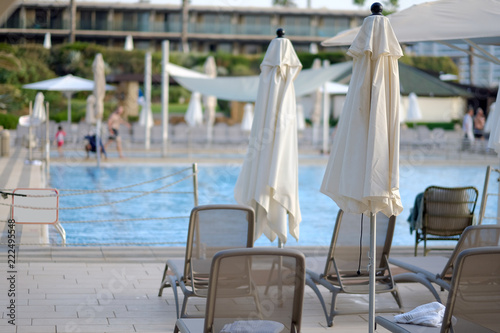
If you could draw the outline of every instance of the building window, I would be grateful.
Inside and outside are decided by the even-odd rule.
[[[20,10],[18,9],[13,12],[13,13],[8,19],[4,25],[6,28],[22,28],[20,24]]]
[[[125,31],[137,31],[136,26],[134,23],[134,13],[132,12],[125,12],[123,13],[122,26],[122,30]]]
[[[177,13],[167,13],[169,14],[165,14],[165,31],[168,32],[181,32],[182,28],[181,14]]]
[[[96,11],[96,18],[95,29],[98,30],[108,30],[108,15],[106,11]]]
[[[61,9],[52,9],[50,12],[50,28],[53,29],[63,29],[63,12],[65,12]]]
[[[138,13],[138,30],[141,31],[150,31],[149,27],[150,13],[148,12],[142,12]]]
[[[206,14],[202,15],[199,15],[197,21],[194,26],[190,30],[197,33],[227,34],[231,33],[231,18],[229,15]]]
[[[282,22],[283,22],[282,26],[285,30],[288,36],[308,36],[312,35],[311,30],[311,21],[310,17],[302,16],[284,16]]]
[[[331,37],[337,34],[342,31],[346,30],[350,28],[350,23],[349,18],[345,17],[324,17],[320,22],[317,35],[321,37]]]
[[[37,29],[42,28],[46,29],[47,27],[48,29],[47,15],[47,11],[43,9],[36,9],[35,14],[35,20],[33,28]]]
[[[91,30],[92,28],[92,12],[90,11],[82,11],[84,10],[80,11],[80,29],[83,30]]]
[[[259,35],[267,35],[272,34],[271,23],[271,17],[264,15],[246,15],[242,18],[242,22],[239,31],[240,34]]]

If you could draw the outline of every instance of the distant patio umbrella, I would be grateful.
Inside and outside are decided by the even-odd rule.
[[[201,97],[199,92],[193,92],[190,99],[186,113],[184,118],[189,127],[195,127],[201,125],[203,121],[203,114],[201,102]]]
[[[409,101],[409,105],[408,106],[406,120],[416,122],[416,121],[421,119],[423,117],[422,116],[418,102],[418,98],[416,94],[412,92],[411,92],[408,97]]]
[[[151,106],[152,75],[152,56],[150,52],[147,52],[145,56],[144,96],[142,100],[143,102],[140,115],[139,124],[145,127],[145,149],[148,150],[150,149],[151,137],[151,129],[154,124],[153,116]]]
[[[95,96],[92,94],[87,97],[86,101],[86,105],[85,122],[88,124],[96,124],[95,109],[95,105],[96,101]]]
[[[289,39],[281,37],[284,33],[283,29],[278,29],[278,38],[272,39],[262,63],[254,112],[254,117],[248,149],[234,190],[235,199],[239,204],[248,205],[254,208],[256,212],[256,239],[263,234],[272,241],[278,236],[280,246],[287,242],[287,214],[288,216],[288,228],[291,235],[298,240],[301,217],[298,194],[298,155],[295,88],[293,82],[301,70],[302,66]]]
[[[35,90],[58,91],[63,92],[66,96],[68,101],[67,105],[68,119],[69,124],[71,121],[71,97],[73,93],[81,91],[94,91],[94,81],[82,78],[69,74],[61,77],[37,82],[28,84],[22,86],[22,88]],[[114,90],[115,88],[109,85],[106,85],[106,90]]]
[[[241,124],[241,129],[246,132],[250,132],[252,128],[253,121],[254,115],[253,108],[253,104],[251,103],[246,103],[244,107],[244,112]]]
[[[403,54],[388,19],[381,15],[383,5],[376,3],[371,7],[374,14],[365,18],[359,33],[346,53],[353,57],[353,72],[339,124],[321,187],[321,192],[332,198],[342,210],[351,213],[370,214],[370,292],[369,331],[374,332],[375,298],[375,273],[374,260],[376,256],[375,245],[376,213],[381,212],[388,216],[400,214],[403,209],[399,192],[399,101],[400,93],[398,60]]]
[[[217,98],[214,96],[203,96],[203,102],[205,109],[205,115],[207,123],[207,142],[210,143],[212,142],[213,125],[215,121],[215,117],[217,102]],[[207,76],[214,79],[217,75],[217,70],[215,60],[213,56],[208,56],[204,64],[204,71]]]
[[[101,132],[103,112],[104,112],[104,99],[106,90],[105,69],[104,61],[101,53],[97,53],[95,57],[92,67],[93,70],[94,80],[93,94],[95,98],[95,110],[94,114],[96,119],[96,143],[100,142],[102,134]],[[97,154],[96,152],[97,159],[97,163],[99,166],[100,158],[100,147],[98,144]]]

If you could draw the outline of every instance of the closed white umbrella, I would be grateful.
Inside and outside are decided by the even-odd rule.
[[[128,51],[132,51],[134,49],[133,38],[131,35],[127,35],[125,41],[124,46],[124,50]]]
[[[52,44],[51,43],[51,35],[49,32],[45,34],[44,38],[43,47],[46,49],[51,49]]]
[[[215,114],[217,103],[217,98],[214,96],[209,96],[205,95],[203,98],[203,102],[205,109],[205,114],[207,125],[207,142],[210,144],[212,140],[213,125],[215,121]],[[207,76],[214,79],[217,75],[217,69],[214,57],[212,56],[208,56],[204,64],[204,71]]]
[[[88,124],[96,124],[95,109],[95,105],[96,101],[95,96],[92,94],[87,97],[86,101],[86,105],[85,122]]]
[[[94,80],[93,94],[95,98],[95,103],[94,105],[95,109],[94,113],[96,120],[96,144],[97,150],[96,154],[98,167],[100,160],[100,147],[99,143],[101,139],[101,130],[102,120],[104,109],[104,99],[106,90],[105,69],[104,61],[101,53],[97,53],[95,57],[92,67],[93,70]]]
[[[44,101],[44,96],[42,92],[38,92],[35,97],[35,101],[33,106],[33,110],[31,118],[33,124],[39,123],[37,124],[43,123],[46,119],[46,115]]]
[[[244,112],[241,124],[241,129],[246,132],[250,132],[252,128],[253,120],[254,116],[253,107],[252,103],[246,103],[244,107]]]
[[[353,72],[345,102],[320,191],[332,198],[342,210],[351,213],[363,213],[371,215],[370,278],[370,303],[369,324],[370,332],[374,331],[375,273],[374,269],[376,213],[381,212],[388,216],[400,214],[403,209],[399,192],[399,100],[400,96],[398,60],[403,54],[389,21],[386,17],[379,14],[367,17],[347,53],[353,57]],[[372,6],[374,13],[382,13],[381,5],[377,3],[378,6]]]
[[[271,41],[260,67],[261,71],[259,78],[258,91],[255,104],[253,124],[248,149],[234,191],[235,198],[238,203],[253,207],[256,212],[256,239],[263,234],[272,241],[278,236],[281,245],[287,242],[287,225],[291,235],[298,240],[301,217],[298,194],[298,157],[295,89],[293,82],[302,68],[301,64],[290,41],[286,38],[278,37]],[[283,30],[278,29],[278,33]]]
[[[421,111],[418,103],[418,99],[417,95],[413,92],[411,92],[408,97],[408,106],[406,118],[407,121],[412,121],[414,122],[421,119],[422,117]]]
[[[296,109],[297,107],[297,129],[298,131],[302,131],[304,130],[306,126],[304,114],[304,109],[302,104],[297,104]]]
[[[312,93],[313,97],[313,104],[311,114],[312,130],[313,128],[312,137],[312,141],[313,145],[317,145],[319,142],[319,135],[321,119],[322,109],[322,93],[320,87]],[[312,69],[320,69],[322,66],[321,59],[317,58],[313,62]]]
[[[197,92],[193,92],[191,96],[185,116],[185,120],[189,127],[195,127],[201,125],[203,121],[203,114],[201,102],[201,95]]]
[[[500,99],[500,87],[497,96],[494,108],[490,110],[490,114],[488,118],[492,117],[487,126],[490,133],[488,143],[488,148],[493,149],[500,155],[500,105],[499,107]]]

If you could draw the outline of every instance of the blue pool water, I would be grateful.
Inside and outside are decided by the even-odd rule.
[[[179,193],[169,194],[163,193],[144,196],[129,200],[129,198],[142,195],[138,191],[152,191],[173,182],[174,177],[136,187],[123,189],[119,192],[104,192],[73,196],[63,196],[72,193],[69,189],[88,190],[106,190],[136,184],[166,176],[190,167],[190,165],[146,165],[132,164],[111,166],[105,165],[100,168],[93,166],[70,166],[58,164],[51,166],[51,187],[61,189],[59,220],[64,221],[83,221],[109,219],[137,219],[148,218],[152,220],[123,222],[75,223],[64,223],[68,244],[158,243],[173,246],[181,246],[185,244],[188,219],[153,220],[157,218],[179,216],[188,216],[194,203],[192,194]],[[482,166],[408,166],[402,165],[400,169],[400,191],[405,211],[398,217],[393,245],[414,245],[414,235],[410,235],[407,220],[416,195],[430,185],[450,186],[476,186],[481,195],[486,167]],[[328,197],[318,191],[324,174],[325,166],[312,165],[299,167],[299,192],[302,217],[299,243],[290,236],[286,245],[319,246],[328,246],[330,241],[335,219],[338,209],[335,203]],[[240,168],[240,164],[198,164],[199,204],[234,203],[233,190]],[[192,191],[192,180],[188,179],[164,190],[179,192]],[[489,199],[486,216],[496,216],[496,199]],[[255,245],[271,245],[268,239],[262,236]],[[492,178],[489,192],[496,191],[496,180]],[[89,206],[93,208],[72,209],[68,210],[63,208]],[[480,196],[476,208],[476,215],[479,213]],[[117,201],[123,202],[110,205],[103,204]],[[490,220],[483,223],[496,223]],[[180,176],[190,174],[186,171]]]

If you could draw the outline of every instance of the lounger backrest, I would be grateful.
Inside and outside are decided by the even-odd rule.
[[[499,318],[500,310],[500,247],[484,247],[465,250],[460,253],[457,260],[442,325],[441,332],[467,333],[500,332],[500,322]]]
[[[250,207],[238,205],[206,205],[195,207],[191,212],[186,251],[184,272],[183,276],[185,280],[190,280],[195,294],[198,287],[205,289],[208,287],[208,280],[211,262],[214,255],[221,250],[236,248],[252,247],[254,242],[254,230],[255,226],[254,213]]]
[[[370,232],[370,216],[367,215],[347,213],[340,210],[337,217],[324,274],[325,276],[341,274],[347,276],[354,276],[358,275],[358,269],[361,276],[368,276],[369,270],[368,266],[369,262]],[[376,214],[376,258],[377,268],[383,272],[387,269],[388,265],[387,260],[388,259],[393,237],[395,224],[395,216],[388,217],[381,213]]]
[[[303,254],[296,250],[272,248],[254,248],[250,249],[238,249],[221,251],[215,255],[211,268],[211,274],[205,318],[204,332],[220,332],[225,325],[234,325],[231,330],[226,326],[225,332],[272,332],[271,327],[278,327],[277,332],[300,332],[305,280],[305,259]]]
[[[439,236],[449,236],[460,235],[466,227],[472,225],[474,216],[474,212],[478,195],[478,190],[474,187],[458,187],[450,188],[434,186],[429,186],[424,193],[424,227],[426,233]]]
[[[451,276],[455,262],[460,252],[472,248],[485,247],[500,246],[500,225],[476,225],[474,226],[470,226],[466,228],[460,238],[441,275],[442,278]]]

